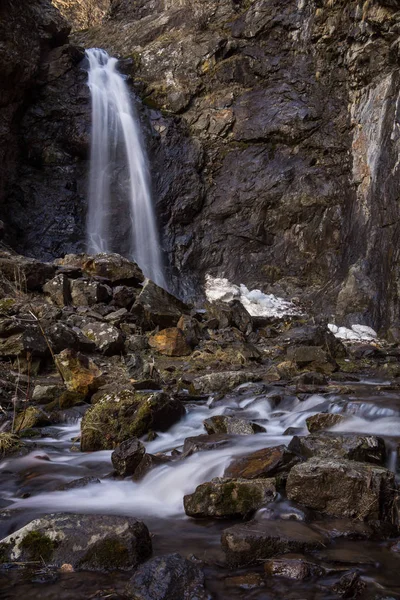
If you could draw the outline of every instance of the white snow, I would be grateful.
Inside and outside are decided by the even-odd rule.
[[[225,278],[215,278],[210,275],[206,275],[205,291],[207,299],[211,302],[221,301],[229,302],[236,298],[242,303],[251,316],[281,317],[287,315],[291,315],[300,314],[300,311],[292,303],[271,294],[265,294],[259,290],[250,290],[242,284],[238,286],[231,283]]]
[[[340,327],[334,324],[328,324],[328,327],[333,334],[338,338],[343,340],[354,341],[370,341],[377,340],[377,333],[370,327],[363,325],[356,324],[351,326],[351,329],[344,327]]]

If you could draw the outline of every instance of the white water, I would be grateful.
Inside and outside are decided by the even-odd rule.
[[[109,252],[113,251],[128,255],[138,263],[145,275],[161,286],[165,287],[160,248],[150,190],[148,169],[137,117],[124,78],[117,70],[117,59],[111,57],[102,49],[88,49],[86,53],[89,63],[89,77],[88,82],[92,100],[92,128],[87,235],[88,251],[92,253]],[[130,181],[127,189],[125,181]]]
[[[267,431],[256,435],[238,436],[230,444],[211,451],[199,452],[187,458],[168,463],[152,470],[139,482],[113,480],[103,476],[112,470],[110,458],[112,452],[80,453],[67,451],[71,444],[67,442],[76,435],[79,424],[59,428],[65,434],[57,437],[58,443],[65,442],[64,449],[54,451],[49,449],[47,455],[51,462],[42,459],[46,454],[46,448],[35,451],[23,458],[7,460],[0,464],[0,469],[17,473],[36,472],[36,494],[22,501],[11,493],[7,495],[12,507],[37,512],[70,511],[122,514],[128,514],[139,517],[157,516],[162,518],[175,517],[184,518],[183,496],[193,492],[199,484],[222,475],[234,456],[242,455],[270,446],[289,443],[291,437],[282,435],[288,427],[300,428],[306,433],[306,419],[311,415],[321,411],[344,414],[346,421],[335,427],[331,431],[375,434],[387,436],[397,436],[400,425],[400,411],[385,403],[332,396],[327,398],[315,394],[303,401],[293,396],[285,397],[274,409],[267,393],[255,395],[244,386],[224,398],[223,402],[196,403],[188,405],[186,416],[166,433],[162,433],[153,441],[145,445],[148,453],[169,452],[174,448],[181,447],[185,438],[205,434],[202,420],[217,414],[235,415],[254,421],[265,427]],[[66,491],[51,491],[46,488],[46,480],[55,479],[62,483],[87,475],[101,476],[101,483]],[[392,456],[389,467],[395,469],[395,462]],[[51,445],[56,446],[53,438]]]

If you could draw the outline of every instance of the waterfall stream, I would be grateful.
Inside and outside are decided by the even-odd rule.
[[[159,242],[150,188],[148,167],[137,115],[132,104],[128,88],[124,78],[117,70],[117,59],[110,57],[106,51],[94,48],[86,51],[89,64],[88,84],[90,89],[92,101],[92,126],[87,233],[88,251],[92,253],[107,252],[117,252],[134,259],[142,269],[145,275],[162,287],[166,287],[163,271]]]

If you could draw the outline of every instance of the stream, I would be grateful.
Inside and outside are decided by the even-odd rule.
[[[400,436],[400,397],[387,380],[351,382],[352,393],[348,395],[285,395],[281,386],[269,386],[264,389],[254,384],[244,384],[221,400],[211,397],[206,401],[186,401],[186,416],[166,433],[160,433],[155,440],[145,443],[147,452],[168,454],[182,447],[186,438],[205,434],[203,419],[222,414],[240,416],[263,426],[267,433],[235,437],[217,449],[193,454],[154,468],[139,482],[115,479],[112,474],[111,451],[81,453],[75,441],[80,431],[80,410],[69,410],[65,424],[41,429],[41,439],[25,442],[32,446],[25,456],[3,460],[0,464],[0,540],[41,514],[56,512],[111,514],[137,517],[145,522],[153,536],[154,556],[177,551],[184,556],[194,555],[205,563],[207,587],[215,599],[326,599],[338,597],[331,591],[332,581],[338,580],[338,574],[357,567],[369,585],[365,598],[400,598],[400,554],[389,549],[391,542],[356,541],[340,538],[313,556],[323,565],[328,565],[327,575],[317,581],[293,581],[279,577],[265,578],[262,586],[247,581],[240,585],[234,578],[243,574],[261,572],[260,567],[231,571],[224,567],[224,556],[220,543],[221,531],[238,521],[187,518],[183,508],[183,496],[194,491],[199,484],[222,475],[232,458],[267,447],[290,443],[291,436],[283,433],[294,427],[299,435],[307,435],[306,418],[320,412],[339,413],[350,417],[331,431],[374,434],[384,437],[388,450],[388,469],[397,470],[397,443]],[[46,567],[35,571],[14,567],[0,569],[0,597],[6,600],[13,598],[57,600],[64,599],[119,598],[129,574],[57,573]],[[292,505],[280,495],[273,504],[258,511],[257,518],[279,519],[305,518],[301,508]],[[99,478],[101,483],[91,483],[81,488],[59,491],[60,486],[83,477]]]

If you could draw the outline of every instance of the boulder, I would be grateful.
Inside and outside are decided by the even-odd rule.
[[[50,419],[48,415],[42,410],[34,406],[30,406],[25,408],[16,416],[14,426],[14,430],[18,433],[24,430],[29,429],[36,427],[46,426],[50,424]]]
[[[264,570],[267,575],[272,576],[277,576],[295,580],[304,580],[314,576],[319,577],[324,574],[324,569],[315,563],[308,560],[304,556],[297,554],[289,554],[284,556],[267,560],[264,564]]]
[[[187,356],[192,353],[192,349],[187,342],[184,334],[181,329],[175,327],[171,328],[165,329],[154,335],[149,338],[149,346],[161,354],[168,356]]]
[[[207,419],[203,423],[208,434],[217,434],[222,433],[236,435],[251,435],[256,433],[265,432],[265,428],[255,423],[240,418],[223,415],[216,415]]]
[[[83,259],[81,263],[81,267],[84,272],[90,276],[102,278],[107,280],[114,284],[118,282],[125,282],[137,287],[144,281],[144,276],[141,270],[137,264],[118,254],[114,253],[101,253],[92,257],[88,256]]]
[[[328,353],[329,357],[338,358],[346,357],[347,353],[346,348],[340,340],[336,338],[326,325],[313,325],[308,324],[298,327],[292,327],[279,337],[277,341],[290,345],[290,347],[297,346],[309,346],[320,347]]]
[[[112,325],[107,323],[95,322],[91,322],[83,327],[83,332],[88,339],[92,341],[96,345],[96,349],[103,354],[109,356],[121,353],[124,349],[124,337],[121,331]]]
[[[311,433],[323,430],[328,429],[336,425],[345,421],[346,419],[345,417],[339,414],[325,413],[318,413],[306,419],[307,428]]]
[[[43,291],[48,297],[53,304],[61,308],[70,304],[72,300],[71,293],[70,281],[66,274],[61,273],[46,283],[43,287]]]
[[[199,518],[204,517],[230,518],[239,517],[247,517],[263,506],[274,500],[276,496],[276,491],[273,479],[258,479],[250,481],[243,479],[238,479],[216,478],[211,481],[198,486],[193,494],[184,496],[184,505],[185,511],[188,516]]]
[[[32,400],[40,404],[47,404],[53,401],[59,397],[65,390],[64,385],[60,384],[39,384],[34,387],[32,395]]]
[[[129,475],[133,475],[136,469],[144,457],[146,451],[144,446],[136,437],[121,443],[113,452],[111,456],[111,460],[114,468],[118,475],[125,477]]]
[[[97,484],[101,484],[101,480],[93,476],[87,476],[77,479],[73,480],[69,482],[58,487],[56,491],[64,491],[74,489],[80,489],[89,485]]]
[[[156,467],[168,463],[173,459],[169,456],[158,454],[154,454],[156,455],[146,453],[140,462],[135,469],[132,477],[133,481],[138,481],[147,475],[152,469]]]
[[[18,562],[38,561],[60,567],[64,564],[69,564],[76,570],[104,571],[129,570],[136,567],[150,556],[152,551],[151,539],[147,528],[143,523],[132,518],[106,515],[61,514],[46,515],[31,522],[9,536],[0,541],[0,547],[3,561]]]
[[[224,472],[224,477],[254,479],[269,477],[288,472],[295,465],[302,460],[292,452],[291,453],[286,446],[282,445],[277,447],[265,448],[242,457],[234,459]]]
[[[147,280],[137,298],[131,310],[132,313],[138,316],[140,322],[145,329],[154,329],[157,325],[162,329],[176,326],[182,314],[189,314],[189,307],[184,303],[167,292],[151,281]]]
[[[301,368],[305,368],[305,367],[323,374],[329,374],[338,369],[338,365],[333,359],[328,356],[327,352],[318,346],[313,346],[308,345],[304,346],[290,346],[287,350],[287,357],[290,362],[294,362]]]
[[[23,332],[12,335],[4,339],[0,339],[0,357],[25,357],[29,354],[32,358],[42,358],[49,355],[49,349],[45,338],[39,327],[34,324],[32,324],[25,328]]]
[[[218,372],[205,375],[193,379],[192,384],[194,391],[199,394],[206,394],[214,392],[227,392],[244,383],[251,381],[256,381],[261,380],[259,376],[252,372],[240,371],[225,371],[223,372]]]
[[[112,304],[119,308],[123,308],[130,309],[134,302],[139,291],[129,286],[121,285],[113,288],[113,297]]]
[[[72,328],[60,321],[49,326],[45,332],[53,352],[57,354],[61,352],[65,349],[68,349],[80,351],[93,351],[95,347],[94,343],[88,340],[83,335],[79,335],[76,330],[78,328]]]
[[[217,321],[217,327],[224,329],[230,327],[235,327],[246,335],[251,333],[253,326],[253,322],[251,316],[243,305],[238,299],[233,299],[229,303],[223,302],[206,303],[208,321],[215,320]]]
[[[43,285],[54,276],[56,269],[54,265],[40,262],[34,259],[14,254],[10,252],[0,251],[0,274],[4,283],[7,282],[9,291],[14,292],[40,291]]]
[[[201,327],[198,321],[194,318],[186,315],[182,315],[179,320],[177,324],[178,329],[182,331],[185,337],[186,342],[192,349],[197,346],[202,335]]]
[[[203,451],[213,450],[230,445],[233,445],[237,437],[226,434],[211,434],[209,435],[204,435],[189,437],[185,439],[183,449],[183,457],[187,457],[196,452]]]
[[[357,435],[312,434],[307,436],[302,437],[294,436],[288,446],[289,450],[305,458],[319,457],[324,458],[340,458],[383,465],[386,460],[386,449],[384,439],[375,436]]]
[[[176,553],[157,557],[140,566],[128,583],[125,589],[125,594],[128,599],[137,600],[212,600],[204,586],[204,575],[200,567]]]
[[[106,285],[93,280],[81,279],[77,279],[70,282],[71,290],[71,302],[73,306],[91,306],[102,302],[106,303],[112,298],[112,290]]]
[[[222,545],[226,555],[227,562],[230,567],[243,567],[253,564],[259,564],[259,562],[281,554],[309,552],[324,546],[326,542],[326,538],[304,523],[293,521],[260,521],[254,520],[244,524],[236,525],[225,530],[222,535]]]
[[[102,385],[103,381],[102,373],[92,360],[85,356],[72,350],[67,349],[55,356],[56,364],[62,376],[66,386],[69,391],[74,391],[86,396],[91,392],[95,391]]]
[[[185,413],[185,408],[181,402],[165,393],[160,392],[148,395],[132,394],[120,401],[104,400],[99,401],[86,412],[81,423],[81,451],[91,451],[109,449],[113,449],[121,443],[134,437],[140,437],[151,431],[165,431],[179,420]]]
[[[363,521],[378,521],[391,522],[393,504],[396,491],[393,473],[382,467],[354,461],[334,459],[314,458],[304,463],[295,465],[290,472],[287,482],[286,492],[289,499],[315,510],[332,516],[347,517]]]

